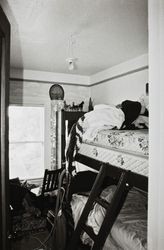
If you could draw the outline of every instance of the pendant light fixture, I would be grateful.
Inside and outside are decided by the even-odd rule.
[[[66,60],[66,61],[68,65],[68,69],[71,71],[75,70],[77,67],[76,63],[77,59],[77,58],[74,57],[74,53],[72,52],[74,52],[74,48],[76,41],[74,35],[72,34],[69,39],[68,48],[68,52],[69,56]]]

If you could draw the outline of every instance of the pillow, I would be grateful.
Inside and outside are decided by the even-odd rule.
[[[139,99],[139,101],[143,107],[144,106],[149,112],[149,97],[146,95],[142,95]]]
[[[149,118],[147,116],[139,115],[138,117],[133,123],[135,126],[135,128],[140,128],[138,129],[145,128],[149,128]]]

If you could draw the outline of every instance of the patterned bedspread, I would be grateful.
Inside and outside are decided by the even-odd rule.
[[[123,207],[120,212],[112,228],[110,235],[107,238],[103,250],[146,250],[147,248],[147,197],[142,193],[134,189],[132,189],[129,193],[127,197]],[[93,209],[90,213],[87,223],[88,225],[92,226],[95,233],[98,233],[100,227],[104,217],[105,209],[98,204],[96,204]],[[74,194],[73,198],[71,203],[74,221],[76,227],[77,222],[86,203],[87,197],[80,195]],[[102,192],[102,195],[109,203],[111,200],[116,187],[111,185]],[[88,235],[84,233],[82,237],[83,241],[87,244],[92,244],[92,242]]]
[[[138,130],[103,130],[99,131],[93,139],[94,140],[85,140],[85,142],[88,142],[98,146],[108,147],[118,149],[124,150],[126,151],[138,153],[142,155],[148,155],[148,130],[146,129],[142,129]]]

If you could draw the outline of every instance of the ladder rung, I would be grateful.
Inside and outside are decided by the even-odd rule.
[[[47,217],[47,221],[52,225],[50,226],[54,226],[54,221],[53,223],[49,217]]]
[[[98,236],[94,233],[93,228],[87,225],[82,225],[82,227],[83,231],[84,231],[89,235],[91,239],[95,241],[97,237]]]
[[[106,209],[108,209],[108,208],[110,205],[110,203],[100,197],[97,197],[95,200],[97,203]]]
[[[50,216],[55,217],[55,211],[53,210],[48,210],[47,216],[50,217]]]

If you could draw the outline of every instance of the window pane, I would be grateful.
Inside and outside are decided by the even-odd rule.
[[[34,107],[14,106],[9,107],[9,156],[10,178],[20,177],[18,178],[23,179],[31,179],[36,178],[43,177],[44,171],[44,107]]]
[[[44,139],[44,108],[42,107],[29,107],[11,106],[9,109],[9,126],[10,124],[9,131],[9,141],[12,142],[18,142],[37,141],[43,141]]]
[[[36,178],[43,177],[44,171],[44,159],[43,154],[44,156],[44,150],[43,143],[12,143],[11,145],[10,143],[9,154],[10,174],[10,178],[13,178],[18,177],[21,179],[31,179]]]

